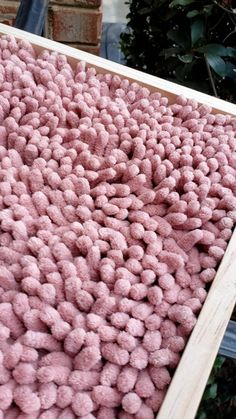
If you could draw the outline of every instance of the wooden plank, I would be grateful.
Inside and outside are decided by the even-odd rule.
[[[158,91],[165,95],[169,99],[170,103],[173,103],[178,95],[183,95],[188,98],[195,98],[198,102],[212,106],[215,112],[225,113],[229,114],[236,115],[236,105],[197,91],[168,81],[151,75],[146,74],[140,71],[132,69],[117,63],[112,62],[103,58],[90,54],[42,37],[2,24],[0,24],[0,33],[5,34],[10,34],[14,36],[18,39],[26,39],[34,46],[36,50],[46,49],[56,51],[61,54],[66,55],[71,65],[75,65],[77,62],[82,60],[94,67],[101,73],[109,72],[110,73],[117,74],[132,81],[139,82],[140,85],[148,87],[152,91]]]
[[[231,238],[224,256],[211,287],[196,324],[185,349],[161,408],[157,417],[159,419],[192,419],[194,418],[215,359],[222,339],[236,302],[236,228]]]
[[[212,285],[206,301],[202,309],[196,325],[187,345],[158,415],[158,419],[193,419],[199,403],[222,338],[236,301],[236,229],[233,234],[215,279]],[[170,102],[174,102],[177,95],[183,94],[188,98],[194,98],[201,103],[211,105],[215,112],[226,113],[236,115],[236,109],[235,105],[179,85],[143,73],[72,48],[25,32],[17,29],[0,24],[0,33],[13,35],[19,39],[27,39],[37,51],[44,49],[56,51],[67,56],[69,62],[74,66],[78,60],[83,60],[101,72],[107,72],[117,74],[146,86],[153,91],[159,91],[169,98]]]

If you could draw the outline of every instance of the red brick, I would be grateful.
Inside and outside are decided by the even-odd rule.
[[[0,23],[1,23],[12,26],[13,24],[14,26],[15,19],[19,5],[19,2],[13,1],[1,1],[0,4]]]
[[[72,43],[79,43],[98,44],[101,34],[102,13],[101,13],[100,9],[89,9],[73,7],[69,7],[51,6],[49,10],[49,36],[57,41]]]
[[[99,55],[100,51],[100,44],[96,45],[80,44],[75,44],[71,43],[69,44],[65,44],[68,45],[71,47],[82,50],[95,55]]]
[[[7,19],[1,16],[1,13],[0,15],[0,23],[3,24],[10,26],[13,26],[15,21],[14,17],[13,19]]]
[[[93,8],[98,7],[101,5],[102,1],[100,0],[54,0],[49,3],[54,4],[59,4],[63,5],[77,6],[87,8]]]
[[[17,11],[19,6],[19,2],[13,1],[4,1],[2,0],[0,3],[0,19],[3,24],[3,20],[9,21],[10,20],[14,19],[16,16]]]

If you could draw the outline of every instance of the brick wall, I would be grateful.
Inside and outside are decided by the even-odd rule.
[[[99,54],[102,18],[101,5],[102,0],[54,0],[49,3],[48,15],[45,24],[45,34],[47,37],[55,40],[95,54]],[[14,20],[16,15],[19,4],[19,1],[7,0],[0,0],[0,22],[11,25],[14,24]]]
[[[3,23],[9,25],[13,25],[19,4],[19,1],[8,1],[2,0],[4,1],[0,1],[0,23]]]

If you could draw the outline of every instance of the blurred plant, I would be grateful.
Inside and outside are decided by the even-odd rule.
[[[227,359],[222,357],[217,357],[209,379],[197,414],[196,419],[236,419],[236,360]]]
[[[236,101],[236,0],[230,0],[130,0],[126,2],[130,8],[127,31],[121,35],[121,47],[128,65],[156,75],[232,101]]]

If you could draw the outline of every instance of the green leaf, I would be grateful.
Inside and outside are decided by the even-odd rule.
[[[138,12],[138,14],[143,15],[148,14],[153,11],[152,10],[152,9],[148,7],[147,7],[140,9]]]
[[[192,45],[195,45],[199,40],[199,39],[203,38],[204,34],[204,23],[202,19],[198,19],[194,21],[191,26],[191,35]]]
[[[170,3],[169,7],[180,6],[185,6],[190,4],[196,1],[194,0],[174,0]]]
[[[209,393],[210,398],[214,399],[215,397],[216,399],[217,393],[217,385],[215,382],[214,384],[210,386]]]
[[[203,398],[204,400],[215,399],[217,395],[217,384],[215,383],[213,384],[212,385],[207,387],[204,394]]]
[[[191,63],[193,59],[193,55],[191,54],[187,54],[183,55],[178,55],[179,60],[185,63]]]
[[[212,5],[208,5],[203,8],[203,12],[206,16],[210,16],[212,14],[213,8],[216,6]]]
[[[221,356],[217,356],[217,357],[214,364],[214,370],[219,370],[222,366],[224,364],[225,360],[227,359]]]
[[[236,65],[231,63],[231,62],[227,61],[229,62],[226,62],[226,67],[227,77],[231,79],[235,84],[236,82]]]
[[[196,49],[197,52],[201,52],[212,55],[225,56],[229,55],[228,54],[227,48],[220,44],[207,44],[201,47]]]
[[[224,77],[226,76],[227,72],[226,68],[226,64],[224,60],[220,57],[215,55],[207,54],[206,55],[206,59],[209,65],[219,76]]]
[[[177,56],[177,54],[181,52],[181,49],[177,47],[175,48],[169,48],[162,51],[159,55],[160,56],[164,56],[166,60],[167,58],[168,60],[168,58]]]
[[[190,62],[192,63],[180,63],[180,65],[175,67],[175,76],[178,81],[183,81],[185,84],[188,79],[189,75],[192,73],[192,69],[194,64],[194,61]]]
[[[214,383],[215,379],[216,378],[212,375],[214,374],[211,374],[207,382],[207,385],[212,385]]]
[[[188,11],[187,16],[188,18],[192,18],[200,14],[201,13],[197,10],[193,10],[189,12]]]
[[[167,37],[174,42],[184,48],[188,48],[189,44],[189,40],[188,39],[184,34],[182,31],[175,30],[171,30],[167,32]]]
[[[225,48],[227,49],[227,55],[228,57],[232,57],[236,58],[236,48],[230,47]]]

